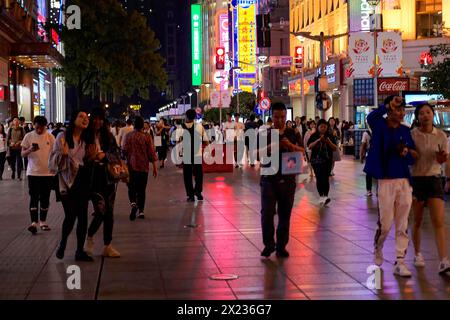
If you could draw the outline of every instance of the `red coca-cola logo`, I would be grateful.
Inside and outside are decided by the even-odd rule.
[[[401,91],[408,91],[409,89],[409,79],[405,79],[394,78],[390,79],[379,79],[378,88],[378,92],[381,94],[388,94],[397,93]]]

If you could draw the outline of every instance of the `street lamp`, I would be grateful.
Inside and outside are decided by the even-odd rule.
[[[188,97],[186,95],[182,95],[181,97],[183,100],[183,112],[185,112],[185,99]]]
[[[198,93],[199,95],[200,89],[199,88],[195,88],[196,95],[197,101],[197,109],[199,106],[199,98]]]
[[[192,108],[192,103],[191,98],[193,94],[192,92],[187,92],[188,97],[189,95],[190,108]]]
[[[237,98],[237,113],[239,113],[240,107],[239,95],[240,91],[239,84],[239,78],[237,78],[237,86],[236,90]],[[235,70],[241,70],[241,67],[232,67],[233,73],[233,79],[235,76]]]
[[[376,109],[378,106],[378,77],[377,56],[377,23],[376,8],[380,2],[380,0],[367,0],[367,2],[373,9],[373,18],[374,26],[373,30],[374,42],[374,59],[373,63],[374,69],[374,78],[373,82],[374,90],[374,105]]]

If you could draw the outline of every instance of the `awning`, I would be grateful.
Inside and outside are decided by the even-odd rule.
[[[63,56],[49,43],[45,43],[41,42],[39,43],[13,43],[11,49],[10,58],[14,61],[22,65],[27,68],[33,69],[34,68],[49,68],[49,69],[61,67]]]

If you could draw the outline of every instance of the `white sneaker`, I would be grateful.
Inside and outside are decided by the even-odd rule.
[[[366,196],[367,197],[372,197],[372,195],[373,195],[371,191],[367,191]]]
[[[319,204],[320,206],[324,206],[323,205],[325,201],[325,197],[322,197],[322,195],[319,199],[318,205]]]
[[[94,241],[92,237],[87,237],[85,248],[86,253],[91,256],[93,255]]]
[[[324,206],[327,206],[331,201],[332,200],[328,197],[324,197],[325,201],[324,199]]]
[[[418,253],[414,258],[414,265],[417,267],[421,267],[419,268],[425,267],[425,261],[421,253]]]
[[[383,253],[381,249],[375,249],[374,256],[374,261],[375,265],[380,266],[382,265],[384,260]]]
[[[449,258],[445,258],[440,262],[439,267],[439,274],[443,274],[446,273],[450,271],[450,263],[448,259]]]
[[[397,260],[394,266],[394,272],[393,270],[394,275],[397,275],[403,277],[411,277],[412,273],[409,271],[404,262],[405,261]]]

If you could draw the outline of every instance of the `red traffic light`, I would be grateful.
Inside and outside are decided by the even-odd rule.
[[[224,56],[225,52],[224,48],[222,47],[217,47],[216,50],[216,55],[220,56]]]
[[[225,66],[225,49],[222,47],[217,47],[216,50],[216,69],[219,70],[223,70]]]
[[[295,49],[295,67],[297,68],[301,68],[303,67],[304,51],[304,47],[302,46],[296,46]]]

